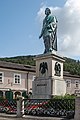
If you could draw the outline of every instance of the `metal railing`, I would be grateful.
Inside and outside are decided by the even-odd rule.
[[[16,113],[17,109],[17,103],[15,99],[12,100],[2,99],[0,101],[0,112],[3,113],[1,112],[6,113]]]
[[[49,99],[28,99],[30,100],[25,99],[23,100],[24,102],[24,114],[28,115],[32,115],[45,116],[54,116],[52,117],[57,116],[72,117],[73,119],[75,112],[75,100],[73,99],[51,99],[53,100]]]
[[[44,116],[50,116],[54,117],[54,116],[58,117],[56,116],[60,117],[58,116],[62,117],[73,118],[75,113],[75,99],[26,99],[20,98],[16,100],[7,101],[9,100],[0,100],[0,112],[11,113],[9,114],[13,113],[18,115],[16,116],[22,116],[23,114],[25,115],[29,115]]]

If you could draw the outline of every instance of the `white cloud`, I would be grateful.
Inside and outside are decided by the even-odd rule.
[[[38,13],[38,17],[42,25],[42,23],[43,19],[45,15],[44,16],[44,11],[46,7],[49,7],[51,9],[52,13],[52,14],[56,15],[56,16],[58,20],[58,51],[59,51],[65,56],[70,56],[75,57],[80,56],[80,0],[67,0],[63,7],[59,8],[61,7],[44,6],[41,7]]]
[[[37,16],[39,20],[40,24],[42,22],[45,15],[44,11],[45,11],[46,6],[42,6],[44,7],[41,7],[37,14]]]

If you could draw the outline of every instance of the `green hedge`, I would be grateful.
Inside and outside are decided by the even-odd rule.
[[[75,95],[71,95],[67,94],[63,96],[56,96],[58,95],[52,96],[52,99],[75,99],[77,97]]]

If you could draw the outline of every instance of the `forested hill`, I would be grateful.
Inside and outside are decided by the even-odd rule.
[[[68,71],[72,74],[80,75],[80,61],[78,60],[70,59],[72,58],[66,58],[65,56],[64,60],[65,58],[64,67],[64,71]]]
[[[22,56],[10,57],[0,58],[1,61],[11,62],[14,63],[25,64],[35,66],[35,59],[34,61],[35,55],[34,56],[30,55],[27,56]]]
[[[31,56],[33,55],[29,55],[27,56],[22,56],[10,57],[6,58],[8,57],[4,58],[0,58],[1,61],[13,62],[14,63],[25,64],[35,66],[35,59],[34,61],[35,55]],[[80,75],[80,62],[78,59],[77,61],[73,59],[64,57],[65,60],[64,65],[64,71],[67,71],[71,73],[72,74]]]

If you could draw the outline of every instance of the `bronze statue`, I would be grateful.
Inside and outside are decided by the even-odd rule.
[[[45,14],[46,16],[43,21],[43,25],[41,33],[39,37],[39,38],[43,37],[45,48],[44,54],[45,53],[52,52],[53,50],[57,51],[57,34],[56,36],[57,28],[57,21],[56,17],[51,15],[51,10],[48,8],[45,9]]]

